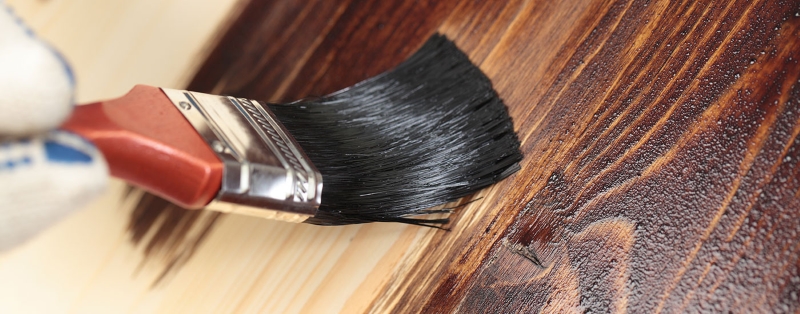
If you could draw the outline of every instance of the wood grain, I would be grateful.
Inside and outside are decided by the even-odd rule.
[[[375,311],[415,312],[610,311],[797,311],[800,282],[797,239],[799,210],[797,165],[800,106],[798,102],[800,7],[795,1],[508,1],[488,3],[417,2],[413,9],[427,12],[421,18],[401,2],[341,2],[339,19],[315,36],[320,43],[301,66],[260,59],[265,66],[241,71],[247,61],[226,62],[218,56],[231,50],[220,45],[192,86],[205,89],[216,71],[234,69],[247,83],[216,85],[217,90],[282,100],[329,92],[389,68],[437,28],[455,40],[493,80],[517,124],[526,155],[523,170],[510,180],[481,195],[485,199],[456,216],[451,232],[438,232],[422,257],[400,272],[402,280],[388,284],[370,308]],[[299,42],[311,42],[299,28],[293,35],[262,28],[261,32],[303,37]],[[278,83],[272,78],[276,72],[298,74]],[[291,42],[283,41],[280,48],[291,52]]]
[[[540,18],[520,19],[518,31],[511,30],[482,67],[491,75],[519,123],[528,162],[496,206],[504,210],[470,233],[474,240],[486,233],[492,240],[476,239],[484,254],[456,245],[447,257],[451,262],[434,273],[426,272],[406,279],[411,282],[434,279],[435,284],[403,295],[400,302],[435,311],[551,311],[562,307],[605,312],[623,309],[636,312],[693,310],[706,311],[797,311],[798,249],[796,244],[798,205],[797,155],[798,111],[798,8],[796,3],[750,2],[707,3],[699,2],[598,2],[563,10],[544,3],[531,3],[530,14],[543,11],[544,16],[576,16],[570,23],[548,23]],[[521,244],[534,251],[544,267],[509,253],[502,241]],[[525,30],[545,31],[550,41],[526,41]],[[443,256],[431,256],[415,265],[423,270]],[[553,54],[540,53],[530,46],[551,45]],[[539,64],[547,66],[540,76],[529,77]],[[525,60],[538,60],[529,69]]]
[[[800,177],[797,172],[800,155],[800,3],[793,1],[602,0],[404,1],[305,1],[250,1],[213,50],[189,84],[191,89],[281,102],[328,93],[394,67],[437,30],[450,37],[485,71],[508,106],[523,143],[524,166],[518,174],[472,197],[474,201],[452,216],[451,232],[388,224],[326,228],[259,221],[240,216],[194,217],[178,209],[162,212],[165,205],[148,205],[159,225],[165,217],[192,230],[167,242],[174,244],[166,255],[143,255],[144,248],[131,246],[124,231],[130,211],[109,213],[95,210],[66,223],[13,256],[0,258],[0,274],[11,274],[25,264],[31,269],[13,279],[41,282],[58,302],[77,312],[125,309],[141,312],[460,312],[798,312],[800,287]],[[109,223],[88,236],[77,237],[102,214]],[[153,289],[152,282],[177,260],[181,264]],[[95,244],[96,248],[60,240],[59,236]],[[156,230],[146,229],[138,238],[146,244]],[[40,259],[56,257],[64,261],[59,268]],[[77,247],[88,253],[79,258],[68,253]],[[170,235],[185,227],[160,229]],[[35,279],[43,272],[57,279]]]

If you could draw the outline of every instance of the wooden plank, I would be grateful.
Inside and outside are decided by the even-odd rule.
[[[275,222],[239,216],[228,216],[218,219],[208,213],[188,212],[160,203],[147,204],[138,211],[134,202],[141,195],[135,190],[126,199],[124,186],[116,181],[110,192],[87,209],[75,214],[29,243],[0,257],[0,312],[90,312],[192,312],[335,312],[345,307],[356,312],[367,307],[378,290],[392,278],[381,275],[391,272],[401,261],[423,253],[415,247],[433,235],[430,229],[393,224],[324,228]],[[65,0],[44,2],[10,2],[16,10],[38,33],[58,47],[72,63],[79,80],[78,100],[82,102],[119,95],[136,83],[142,83],[181,88],[196,70],[194,59],[210,52],[204,48],[236,4],[231,1],[206,2],[202,4],[143,0],[105,3],[97,8],[95,1]],[[321,1],[299,25],[307,27],[320,18],[323,10],[340,8]],[[292,24],[297,17],[290,12],[278,11],[285,19],[276,22]],[[158,212],[149,223],[140,220],[147,210]],[[266,9],[275,14],[278,7],[287,3],[273,2]],[[183,9],[184,14],[174,19],[173,9]],[[263,52],[260,48],[247,51],[257,57]],[[288,62],[305,62],[306,58],[287,58]],[[133,46],[139,50],[133,55],[125,50]],[[314,49],[300,46],[294,52]],[[257,12],[248,7],[241,13]],[[175,44],[176,50],[168,49],[168,44]],[[275,30],[285,30],[281,24]]]
[[[514,118],[518,121],[527,163],[496,201],[496,211],[460,236],[467,239],[444,253],[432,253],[417,263],[405,289],[397,291],[395,310],[510,312],[582,310],[648,312],[665,310],[744,311],[797,311],[798,275],[797,217],[800,212],[797,175],[798,125],[798,4],[766,1],[700,2],[624,2],[578,2],[566,3],[532,2],[493,53],[482,64],[508,102]],[[449,235],[441,233],[432,243],[446,240]],[[528,258],[534,253],[541,266]]]
[[[796,164],[798,121],[796,86],[798,77],[797,4],[781,2],[625,1],[511,1],[490,6],[464,1],[454,8],[438,29],[456,39],[494,81],[518,125],[527,158],[522,170],[515,178],[479,195],[485,198],[458,215],[451,232],[437,232],[420,259],[395,273],[400,280],[388,284],[371,310],[420,311],[559,311],[565,308],[606,311],[723,310],[796,309],[798,260],[796,217],[798,213]],[[397,42],[419,32],[418,23],[432,23],[439,15],[410,21],[404,13],[387,10],[373,7],[374,19],[404,19],[377,30],[372,27],[335,27],[324,35],[326,42],[337,42],[337,46],[318,46],[314,63],[306,64],[295,82],[298,97],[317,89],[329,93],[320,76],[339,78],[383,68],[383,59],[369,60],[371,51],[385,52],[365,38],[381,38],[382,32],[391,33]],[[353,61],[338,49],[356,49],[361,55]],[[404,45],[415,47],[421,39],[411,36]],[[207,67],[225,67],[211,60]]]
[[[80,292],[63,297],[73,310],[129,308],[139,311],[244,312],[424,312],[713,311],[797,311],[800,279],[798,147],[800,128],[799,64],[800,3],[780,1],[635,1],[591,0],[553,1],[371,1],[252,1],[209,56],[189,86],[193,89],[282,102],[327,93],[388,69],[400,62],[436,30],[450,36],[487,73],[508,105],[523,143],[523,169],[511,178],[473,196],[475,201],[455,214],[449,232],[389,224],[325,228],[260,221],[238,216],[195,218],[163,204],[143,205],[152,221],[138,225],[143,235],[138,249],[128,244],[124,228],[129,211],[106,216],[113,226],[92,235],[115,237],[104,249],[80,258],[53,249],[77,247],[54,239],[52,235],[73,235],[91,221],[88,215],[22,249],[18,255],[0,258],[0,273],[44,256],[63,258],[81,275],[67,276],[51,264],[37,264],[29,273],[45,269],[60,279],[35,281],[60,292],[68,278]],[[154,289],[148,288],[166,267],[162,260],[179,263]],[[114,296],[134,288],[137,296],[113,303]],[[152,245],[156,230],[162,230],[170,240]],[[130,278],[144,256],[147,261],[137,277]],[[203,241],[196,241],[197,230],[208,229]],[[166,217],[174,227],[158,229]],[[81,263],[100,268],[94,272],[86,270]],[[141,252],[147,246],[156,247],[148,255]]]

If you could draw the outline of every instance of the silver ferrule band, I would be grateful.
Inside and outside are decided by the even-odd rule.
[[[284,221],[301,222],[315,215],[321,201],[322,177],[305,154],[298,143],[265,105],[253,100],[162,88],[165,94],[190,123],[223,162],[223,177],[218,195],[206,208],[212,210],[236,213]]]

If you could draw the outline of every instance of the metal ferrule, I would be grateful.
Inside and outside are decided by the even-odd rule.
[[[271,219],[300,222],[315,215],[321,201],[322,177],[295,140],[267,107],[256,101],[238,98],[162,88],[162,90],[214,151],[223,163],[223,177],[220,190],[215,200],[208,204],[206,209],[243,214]]]

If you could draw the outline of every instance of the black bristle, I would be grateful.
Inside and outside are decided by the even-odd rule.
[[[494,90],[488,78],[450,41],[442,35],[434,35],[421,49],[395,69],[319,99],[301,101],[289,104],[269,104],[270,108],[296,139],[323,176],[322,203],[316,216],[305,222],[320,225],[336,225],[386,221],[425,225],[446,223],[447,219],[430,219],[411,217],[440,212],[429,209],[464,197],[496,182],[518,170],[522,156],[519,149],[520,144],[505,106]]]

